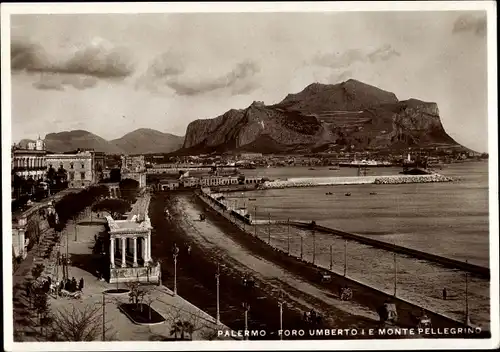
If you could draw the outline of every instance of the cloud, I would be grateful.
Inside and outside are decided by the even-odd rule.
[[[452,28],[452,33],[455,34],[463,32],[473,32],[479,36],[483,36],[486,34],[487,24],[487,20],[485,15],[478,16],[470,14],[466,14],[460,16],[454,23],[453,30]]]
[[[144,75],[140,77],[136,83],[136,88],[145,88],[154,92],[159,92],[162,87],[167,87],[173,90],[178,96],[195,96],[222,89],[226,89],[233,95],[238,95],[250,93],[260,86],[254,79],[255,75],[260,71],[260,67],[253,61],[244,61],[239,63],[229,72],[221,76],[210,78],[205,78],[201,77],[191,78],[186,75],[187,71],[181,60],[177,59],[172,54],[164,54],[153,61]]]
[[[358,62],[365,63],[367,62],[374,63],[381,61],[386,61],[396,56],[400,56],[400,53],[393,48],[389,43],[379,48],[371,51],[360,49],[350,49],[342,53],[317,54],[312,60],[312,63],[318,66],[328,67],[336,69],[347,68]]]
[[[49,73],[41,73],[38,81],[33,83],[33,87],[37,89],[44,90],[53,90],[64,91],[66,86],[71,86],[79,90],[90,88],[96,86],[98,82],[98,78],[82,75],[59,74]]]
[[[70,47],[64,48],[58,52],[49,52],[39,44],[35,44],[24,38],[13,38],[11,42],[11,67],[13,71],[84,75],[92,77],[106,79],[106,78],[123,79],[133,74],[135,70],[135,65],[128,53],[125,49],[116,47],[102,39],[96,38],[89,43],[78,48]]]

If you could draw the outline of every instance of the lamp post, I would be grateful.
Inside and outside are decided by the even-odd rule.
[[[255,206],[254,209],[254,236],[257,237],[257,206]]]
[[[288,217],[287,226],[288,233],[287,242],[287,253],[290,254],[290,220]]]
[[[217,301],[216,310],[217,308],[216,315],[216,324],[219,325],[220,323],[220,313],[219,296],[220,278],[220,271],[219,264],[217,264],[217,271],[215,275],[216,281],[216,286],[217,284],[216,291]]]
[[[313,228],[312,232],[313,242],[313,257],[312,261],[313,265],[315,265],[316,253],[316,247],[315,232]]]
[[[77,240],[77,219],[76,214],[73,218],[74,222],[75,239],[76,242]]]
[[[281,341],[283,338],[283,306],[285,303],[283,296],[283,292],[284,291],[280,290],[279,298],[278,300],[278,304],[280,311],[280,315],[279,320],[280,318],[280,329],[279,333],[280,339]]]
[[[396,253],[393,254],[394,266],[394,297],[396,297],[397,291],[397,268]]]
[[[270,228],[271,222],[271,217],[269,212],[268,214],[268,245],[271,245],[271,232]]]
[[[177,272],[176,274],[177,266],[177,257],[179,253],[179,249],[176,245],[174,248],[173,258],[174,262],[174,290],[173,292],[174,296],[177,295]]]
[[[300,256],[301,260],[303,260],[303,235],[300,235],[301,241]]]
[[[465,322],[468,328],[470,325],[469,309],[468,298],[468,273],[466,270],[465,275]],[[468,260],[466,260],[467,265],[468,264]]]
[[[244,339],[248,341],[248,337],[246,333],[248,330],[248,313],[250,309],[250,304],[247,302],[243,302],[242,305],[244,309],[244,327],[245,335]]]
[[[333,245],[330,245],[330,271],[332,271],[333,267]]]
[[[105,341],[105,330],[106,332],[105,325],[105,305],[106,303],[105,298],[105,294],[103,291],[102,304],[103,309],[102,318],[102,341]]]
[[[347,270],[347,238],[344,243],[344,277],[346,276]]]

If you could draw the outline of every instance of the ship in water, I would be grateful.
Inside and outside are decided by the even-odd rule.
[[[368,160],[362,159],[364,160],[355,160],[351,162],[347,163],[340,163],[339,166],[344,167],[390,167],[394,164],[388,161],[382,161]]]

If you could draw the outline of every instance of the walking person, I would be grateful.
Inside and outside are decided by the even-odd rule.
[[[75,292],[77,288],[77,283],[75,278],[73,277],[72,277],[70,286],[71,290],[69,291],[74,292]]]
[[[82,277],[79,282],[79,290],[82,291],[83,291],[84,284],[84,280],[83,277]]]
[[[447,298],[447,292],[446,288],[443,288],[442,294],[443,296],[443,300],[446,300]]]

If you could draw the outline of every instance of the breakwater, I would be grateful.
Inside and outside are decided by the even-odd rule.
[[[282,180],[267,181],[258,185],[258,189],[276,189],[300,187],[328,186],[331,185],[347,185],[370,184],[397,184],[420,183],[447,182],[455,181],[454,179],[438,174],[431,174],[427,175],[401,175],[379,176],[362,176],[340,177],[325,177],[303,178],[294,178]]]

